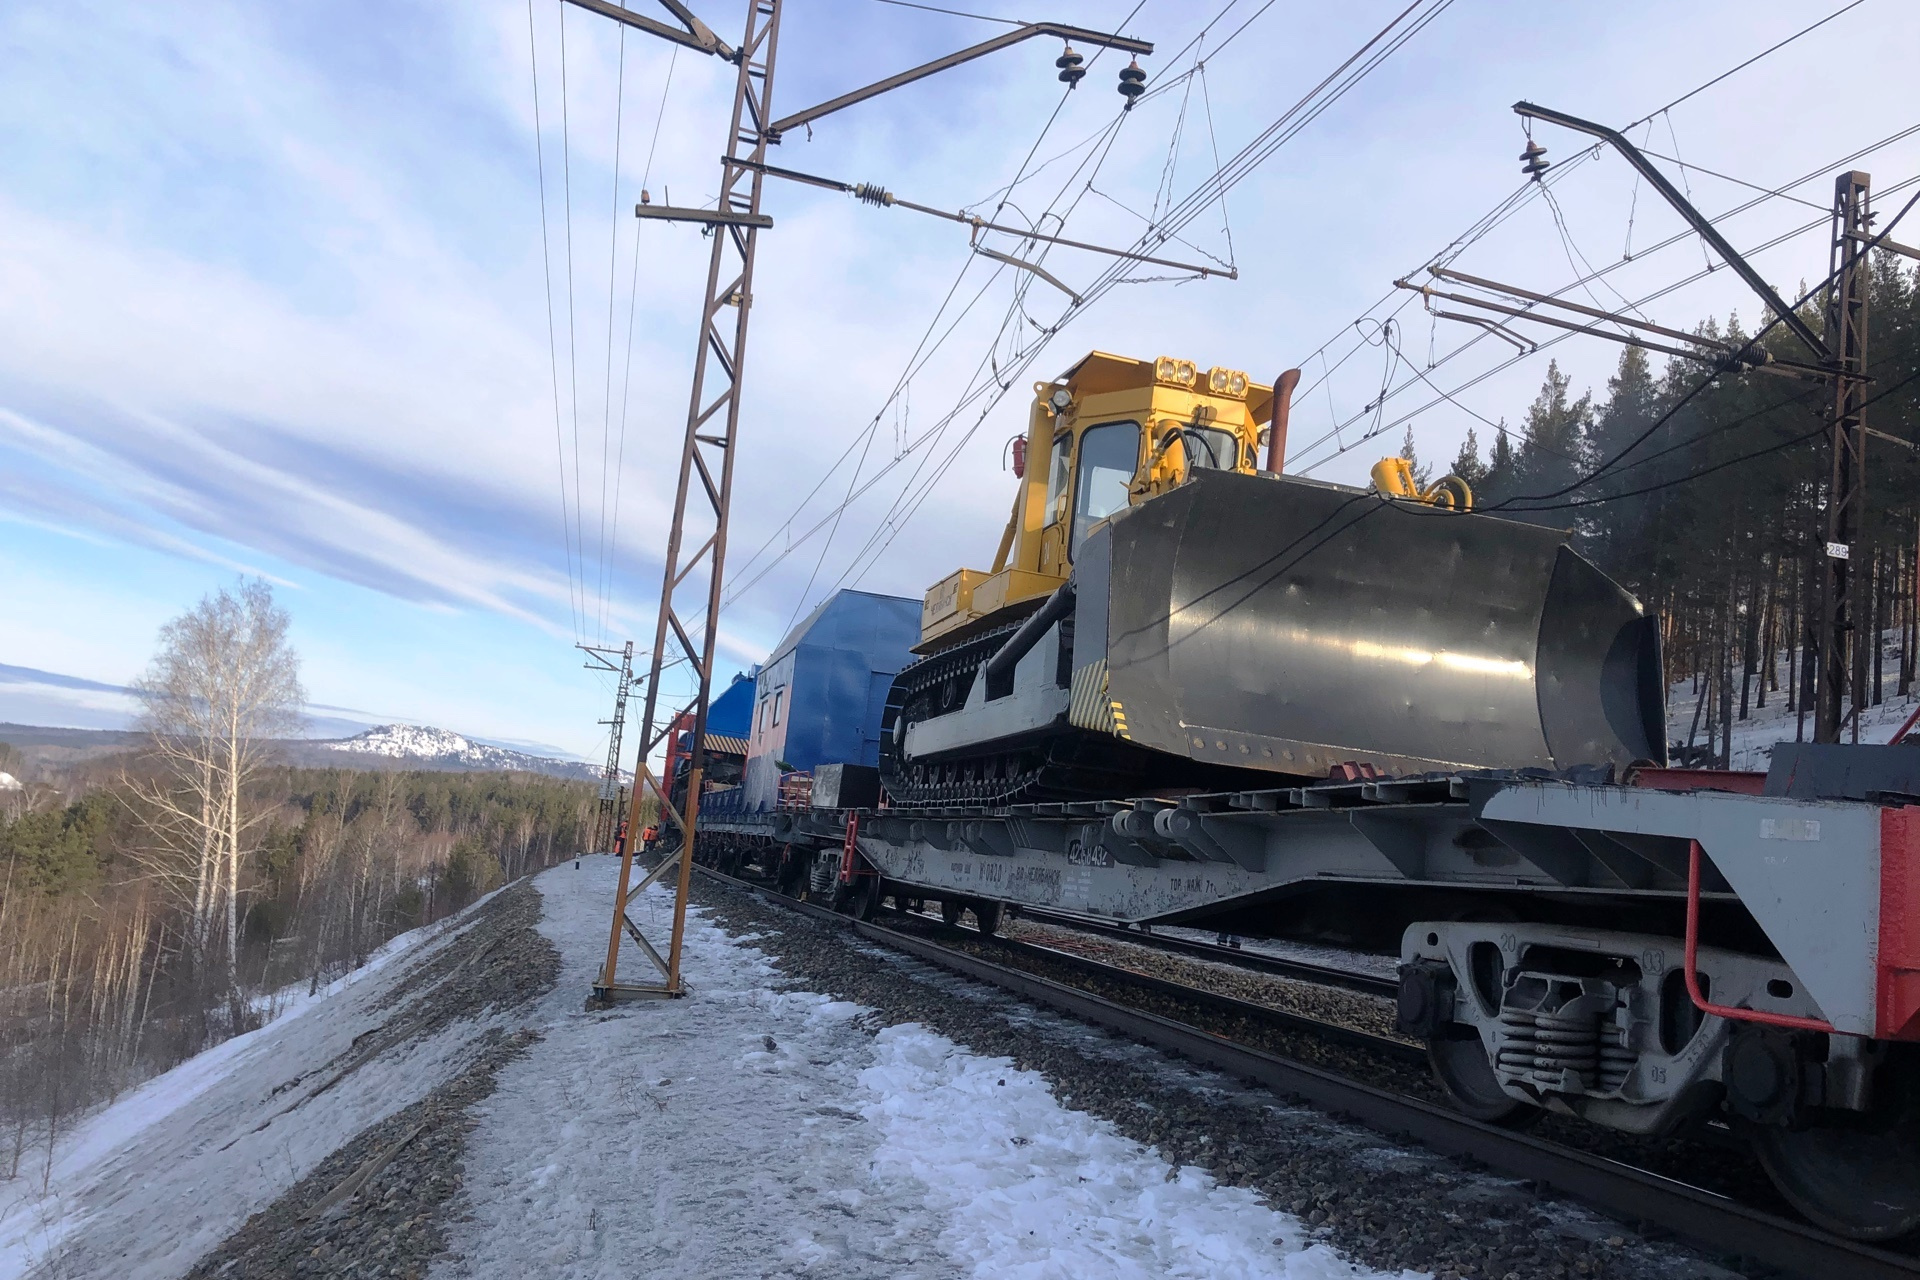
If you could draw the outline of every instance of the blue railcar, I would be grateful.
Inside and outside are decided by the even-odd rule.
[[[808,771],[828,762],[877,766],[882,713],[894,675],[914,658],[909,649],[920,640],[921,602],[856,590],[840,590],[819,605],[788,634],[757,673],[743,788],[734,803],[747,812],[771,809],[776,805],[781,772]]]
[[[760,668],[756,667],[750,673],[736,673],[728,688],[710,701],[706,730],[708,752],[746,756],[746,739],[750,734],[754,714],[755,680]]]

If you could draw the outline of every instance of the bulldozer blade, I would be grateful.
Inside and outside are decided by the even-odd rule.
[[[1564,768],[1665,760],[1664,702],[1658,625],[1636,600],[1568,546],[1565,532],[1297,478],[1200,471],[1186,484],[1117,515],[1091,533],[1076,557],[1071,720],[1152,749],[1211,764],[1318,778],[1349,761],[1397,775],[1456,768]]]

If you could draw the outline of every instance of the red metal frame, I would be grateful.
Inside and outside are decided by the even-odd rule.
[[[1890,745],[1900,743],[1920,721],[1920,705],[1915,710],[1890,739]]]
[[[1684,975],[1687,992],[1694,1005],[1703,1013],[1733,1021],[1742,1021],[1801,1030],[1834,1033],[1834,1027],[1825,1021],[1715,1004],[1704,998],[1698,984],[1697,959],[1702,850],[1698,839],[1690,842],[1684,956]]]
[[[1920,807],[1900,806],[1881,809],[1879,925],[1877,958],[1876,1036],[1883,1039],[1920,1040]]]
[[[859,816],[857,812],[848,815],[846,834],[843,845],[843,854],[840,871],[840,883],[849,885],[857,873],[855,869],[857,858],[857,833]]]

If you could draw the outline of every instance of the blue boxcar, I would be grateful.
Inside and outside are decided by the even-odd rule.
[[[749,736],[754,713],[756,668],[750,673],[737,673],[728,688],[710,701],[707,720],[707,735],[709,739],[709,750],[714,749],[713,738],[745,740]]]
[[[920,640],[921,601],[842,589],[828,598],[791,631],[758,672],[744,781],[737,803],[746,811],[770,809],[775,803],[782,770],[811,770],[822,763],[843,762],[877,766],[881,716],[894,675],[914,658],[909,649]]]

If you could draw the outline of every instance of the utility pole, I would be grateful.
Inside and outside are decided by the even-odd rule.
[[[628,822],[630,834],[637,829],[643,788],[654,791],[662,812],[681,832],[680,848],[653,868],[639,885],[632,884],[633,838],[623,848],[605,963],[592,994],[596,1002],[683,995],[680,968],[686,907],[704,766],[706,722],[719,618],[758,232],[774,225],[760,209],[767,148],[788,132],[897,88],[1040,35],[1141,55],[1154,49],[1148,42],[1061,24],[1030,23],[777,120],[770,114],[782,0],[749,0],[745,32],[738,48],[728,48],[678,0],[660,0],[681,26],[650,20],[606,0],[567,0],[581,8],[736,64],[736,84],[717,200],[711,209],[638,204],[636,217],[701,224],[713,240],[641,725]],[[676,717],[657,730],[662,672],[684,660],[696,681],[685,813],[673,806],[665,783],[653,777],[646,762]],[[668,953],[663,959],[625,912],[631,895],[676,870],[677,886]],[[633,938],[661,973],[660,983],[620,983],[616,978],[622,935]],[[1061,81],[1073,87],[1084,74],[1070,49],[1058,63]],[[1144,77],[1136,65],[1120,81],[1130,103]]]
[[[619,805],[625,791],[620,782],[620,762],[628,696],[634,681],[632,674],[633,643],[629,640],[620,651],[582,644],[577,645],[587,656],[586,669],[607,671],[616,674],[617,680],[613,718],[597,722],[609,727],[609,744],[594,829],[593,851],[608,852],[613,851]],[[620,659],[617,667],[612,660],[616,653]]]
[[[1842,709],[1852,668],[1852,741],[1859,742],[1860,710],[1865,706],[1865,661],[1878,658],[1878,636],[1859,635],[1854,615],[1852,560],[1865,522],[1865,349],[1867,337],[1867,244],[1870,238],[1869,175],[1855,171],[1838,176],[1835,187],[1825,334],[1835,372],[1831,424],[1831,468],[1828,491],[1819,693],[1814,741],[1837,744],[1843,728]],[[1849,663],[1849,641],[1856,659]]]
[[[1870,233],[1869,175],[1855,171],[1836,178],[1824,332],[1817,334],[1660,171],[1618,131],[1525,101],[1513,107],[1523,118],[1556,124],[1601,139],[1617,151],[1745,282],[1814,359],[1810,361],[1781,360],[1755,342],[1737,346],[1442,268],[1431,269],[1435,278],[1502,294],[1519,302],[1517,306],[1400,280],[1398,286],[1517,318],[1646,348],[1732,372],[1757,371],[1823,382],[1830,386],[1831,467],[1827,490],[1827,517],[1821,597],[1815,742],[1838,743],[1850,717],[1856,743],[1865,695],[1866,658],[1877,655],[1877,638],[1858,636],[1850,564],[1864,525],[1866,475],[1864,470],[1868,255],[1873,246],[1920,258],[1920,252]],[[1483,326],[1517,343],[1521,341],[1504,323],[1469,314],[1433,313]],[[1537,182],[1546,173],[1545,151],[1529,139],[1524,166]],[[1604,322],[1677,340],[1682,347],[1597,328]],[[1585,323],[1542,315],[1542,306],[1593,318]],[[1850,692],[1852,717],[1842,716]]]

